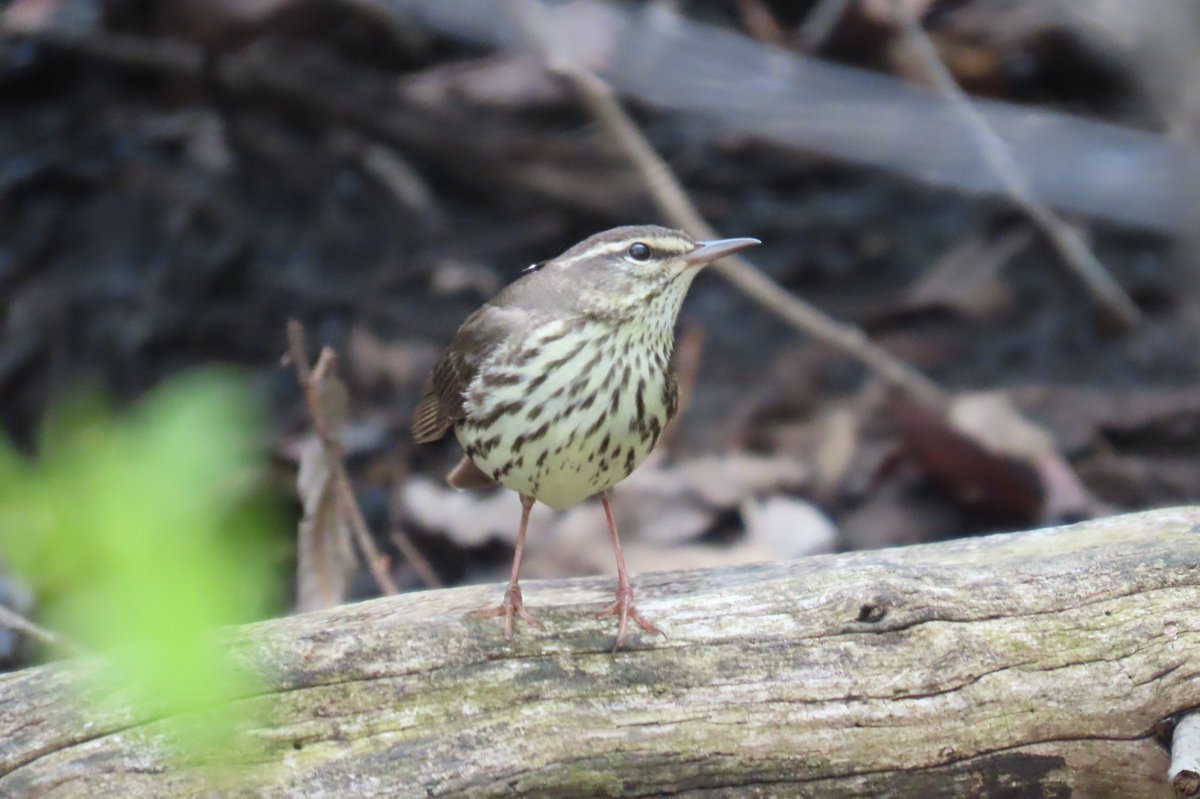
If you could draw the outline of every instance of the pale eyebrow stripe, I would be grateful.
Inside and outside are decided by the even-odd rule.
[[[587,259],[602,255],[609,255],[622,254],[632,243],[639,242],[646,244],[654,252],[675,255],[681,255],[692,251],[693,247],[688,243],[676,238],[648,237],[633,237],[617,242],[607,242],[599,243],[588,249],[560,262],[562,268],[567,268]]]
[[[628,245],[623,242],[614,243],[610,242],[598,244],[561,262],[561,265],[565,268],[573,265],[579,262],[600,255],[622,253]]]

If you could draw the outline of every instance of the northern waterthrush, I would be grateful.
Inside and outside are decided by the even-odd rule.
[[[610,488],[630,474],[649,454],[677,407],[677,385],[670,366],[676,317],[691,282],[701,268],[716,259],[760,243],[751,237],[698,242],[684,232],[656,226],[627,226],[592,235],[554,259],[529,266],[527,273],[469,316],[429,376],[414,415],[413,432],[418,443],[437,440],[452,428],[466,454],[446,478],[453,487],[475,488],[499,484],[519,493],[523,507],[509,585],[501,605],[480,615],[502,616],[505,639],[511,639],[514,616],[536,624],[523,605],[518,574],[530,512],[535,500],[559,509],[598,494],[605,510],[617,564],[618,584],[614,605],[597,615],[618,617],[617,647],[622,643],[630,618],[648,632],[661,632],[636,611],[610,504]]]

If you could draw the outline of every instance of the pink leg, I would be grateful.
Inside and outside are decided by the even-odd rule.
[[[512,636],[514,615],[526,622],[535,626],[541,625],[524,607],[523,599],[518,580],[519,571],[530,514],[535,500],[531,497],[522,496],[522,513],[510,579],[503,601],[497,607],[476,612],[472,615],[483,618],[504,617],[503,626],[505,640],[512,641]]]
[[[600,493],[602,503],[606,516],[617,564],[618,576],[618,584],[615,601],[609,608],[597,614],[597,619],[615,615],[619,618],[618,631],[614,651],[620,647],[624,640],[629,619],[633,619],[643,630],[650,633],[665,634],[642,616],[636,609],[633,599],[633,590],[628,578],[615,521],[610,504],[610,490]]]

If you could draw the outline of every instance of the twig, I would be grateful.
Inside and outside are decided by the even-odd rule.
[[[431,563],[425,558],[406,531],[400,509],[396,502],[389,502],[389,535],[393,544],[414,570],[425,586],[430,589],[444,587],[444,581]],[[403,459],[397,456],[392,459],[394,484],[403,484],[409,477],[409,464]]]
[[[1178,797],[1195,797],[1200,795],[1200,712],[1193,711],[1185,714],[1176,726],[1172,737],[1171,750],[1171,759],[1168,774],[1168,780]]]
[[[1132,300],[1095,256],[1076,227],[1063,220],[1046,205],[1035,199],[1024,174],[1005,141],[991,126],[958,84],[938,55],[935,47],[921,26],[920,19],[906,3],[898,1],[896,5],[907,42],[919,59],[938,92],[957,110],[975,140],[980,153],[1008,196],[1046,235],[1064,261],[1097,300],[1128,330],[1142,322],[1142,315]]]
[[[822,47],[850,4],[850,0],[821,0],[810,11],[798,31],[799,44],[806,52],[814,52]]]
[[[787,33],[772,13],[765,0],[737,0],[737,6],[742,25],[750,35],[762,42],[780,47],[787,46]]]
[[[445,213],[438,204],[430,187],[415,167],[399,151],[397,147],[375,141],[366,140],[348,128],[341,135],[360,162],[365,173],[377,180],[394,198],[398,205],[416,213],[431,226],[444,225],[446,218]]]
[[[340,460],[334,467],[334,477],[341,505],[345,510],[357,543],[377,584],[385,594],[395,594],[400,592],[387,571],[388,559],[379,551],[369,531]]]
[[[326,449],[337,494],[361,553],[375,581],[384,594],[395,594],[400,592],[386,569],[387,560],[374,543],[356,500],[344,467],[344,455],[340,441],[330,430],[321,397],[321,387],[326,373],[336,359],[336,353],[329,347],[323,348],[315,367],[309,367],[303,326],[296,320],[290,319],[287,326],[289,349],[285,359],[295,369],[298,381],[304,390],[306,401],[313,427]]]
[[[417,548],[404,530],[393,523],[390,532],[390,538],[401,554],[413,568],[427,588],[439,588],[444,586],[444,582],[429,562]]]
[[[72,655],[78,655],[83,652],[77,645],[60,635],[44,628],[27,619],[17,612],[0,603],[0,625],[24,634],[48,646],[62,650]]]
[[[562,47],[556,47],[554,38],[544,34],[544,9],[539,0],[513,0],[517,18],[546,59],[548,68],[568,80],[580,95],[589,112],[636,168],[660,212],[674,224],[703,239],[716,238],[718,234],[703,218],[669,168],[623,109],[611,86],[583,66]],[[904,390],[923,404],[942,406],[944,394],[938,386],[912,367],[896,359],[875,344],[858,328],[838,321],[793,295],[741,256],[733,255],[710,266],[744,293],[792,326],[833,346],[860,360],[890,384]]]

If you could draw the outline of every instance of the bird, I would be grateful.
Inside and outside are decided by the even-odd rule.
[[[761,243],[757,238],[739,238],[699,241],[682,231],[654,225],[619,226],[590,236],[554,258],[537,263],[467,317],[425,381],[413,415],[412,432],[418,444],[436,441],[452,430],[464,453],[446,479],[455,488],[505,487],[519,494],[522,508],[509,583],[500,604],[475,615],[501,618],[504,638],[511,642],[515,617],[536,627],[540,624],[525,607],[519,583],[519,572],[531,510],[536,502],[562,509],[598,495],[602,504],[616,560],[618,583],[614,602],[596,618],[617,617],[616,649],[623,645],[630,619],[649,634],[662,633],[637,610],[611,506],[611,490],[647,457],[678,408],[678,386],[671,367],[675,323],[687,291],[698,272],[712,261]]]

